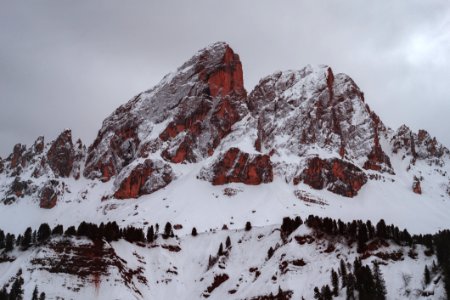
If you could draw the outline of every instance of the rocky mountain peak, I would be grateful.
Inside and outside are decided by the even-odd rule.
[[[245,103],[246,93],[243,83],[242,65],[237,54],[225,43],[219,42],[201,50],[173,73],[166,75],[160,83],[152,89],[140,94],[118,109],[105,120],[94,143],[90,146],[84,174],[89,178],[99,178],[106,182],[136,158],[149,156],[159,152],[163,158],[174,163],[194,162],[211,155],[222,139],[231,132],[231,126],[242,118],[247,112]]]

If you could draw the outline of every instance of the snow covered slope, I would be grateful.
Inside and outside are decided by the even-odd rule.
[[[30,249],[24,252],[16,250],[9,255],[17,260],[0,264],[0,285],[4,284],[21,269],[24,280],[25,298],[30,298],[35,286],[46,293],[48,299],[250,299],[313,299],[313,288],[331,284],[330,279],[331,270],[339,271],[341,259],[352,273],[354,260],[362,256],[356,250],[356,244],[344,238],[328,236],[302,225],[286,238],[282,240],[278,226],[253,227],[250,231],[240,230],[223,230],[201,233],[195,237],[189,235],[165,240],[161,238],[150,244],[138,245],[121,240],[99,246],[84,238],[64,237],[55,237],[45,246]],[[433,283],[440,275],[432,272],[433,282],[428,285],[423,283],[423,272],[426,265],[431,271],[435,255],[426,255],[426,247],[419,245],[412,248],[390,242],[373,242],[371,248],[362,259],[362,264],[372,268],[374,263],[378,263],[386,283],[387,299],[422,299],[424,290],[432,295],[426,299],[441,299],[444,295],[442,280]],[[342,278],[339,278],[339,299],[346,299],[346,289],[341,287]],[[278,295],[280,290],[286,298],[261,298],[270,295]],[[226,247],[226,237],[230,237],[230,246]],[[220,243],[223,250],[219,256]],[[269,249],[273,249],[273,254],[269,254]]]

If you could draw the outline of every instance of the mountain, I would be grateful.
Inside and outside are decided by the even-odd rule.
[[[146,230],[153,224],[177,223],[176,236],[157,246],[144,248],[122,241],[98,245],[87,239],[55,238],[47,244],[30,250],[14,252],[15,257],[0,264],[0,288],[21,268],[30,298],[34,282],[44,287],[54,280],[53,272],[67,274],[57,280],[65,289],[53,291],[52,297],[85,298],[94,293],[101,299],[177,298],[187,288],[186,300],[198,297],[249,299],[278,292],[278,285],[297,297],[311,298],[313,286],[328,282],[330,268],[338,268],[340,252],[348,253],[345,258],[350,264],[358,256],[355,246],[339,239],[330,254],[323,253],[328,240],[316,237],[299,258],[297,237],[314,235],[310,227],[302,226],[287,242],[273,236],[283,217],[318,215],[350,222],[354,220],[369,220],[374,224],[383,219],[415,234],[433,233],[450,227],[450,151],[424,130],[414,133],[405,124],[396,130],[389,128],[369,106],[362,91],[348,75],[334,73],[330,66],[307,66],[302,69],[277,72],[263,78],[249,94],[244,88],[242,62],[227,43],[217,42],[201,50],[174,72],[165,76],[156,86],[135,96],[105,119],[92,145],[86,147],[79,139],[74,143],[70,129],[66,129],[55,140],[47,143],[40,136],[30,148],[17,143],[9,157],[0,160],[0,228],[11,234],[22,234],[29,227],[36,229],[44,222],[51,225],[77,226],[84,221],[97,224],[115,221],[122,228],[133,226]],[[436,257],[419,254],[419,259],[406,256],[402,264],[392,261],[381,267],[384,272],[401,272],[404,265],[416,264],[417,272],[410,268],[415,287],[419,288],[421,278],[417,277]],[[229,256],[213,268],[206,269],[209,255],[213,255],[226,234],[238,243]],[[63,264],[86,264],[86,272],[98,276],[90,283],[76,272],[47,267],[55,260]],[[89,257],[85,250],[90,248],[109,269],[89,269]],[[388,294],[394,298],[402,287],[399,274],[388,283]],[[268,245],[282,249],[272,261],[266,259]],[[386,252],[414,250],[387,243]],[[75,261],[63,256],[64,250],[78,253]],[[242,231],[248,220],[256,228],[250,232]],[[195,238],[189,236],[194,225],[201,235]],[[312,277],[308,279],[305,272],[320,269]],[[223,282],[227,282],[220,292],[212,292]],[[436,293],[442,295],[442,285],[436,284]],[[252,274],[241,275],[244,269],[253,269]],[[82,279],[83,283],[78,288],[74,282]],[[308,267],[298,266],[302,258]],[[314,262],[317,257],[324,260],[322,264]],[[116,283],[105,283],[105,277]]]

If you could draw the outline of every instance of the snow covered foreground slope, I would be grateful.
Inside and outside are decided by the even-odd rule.
[[[282,240],[278,226],[253,227],[250,231],[240,230],[224,230],[202,233],[195,237],[189,235],[178,238],[158,239],[150,244],[142,243],[138,245],[121,240],[99,246],[87,239],[70,237],[54,237],[44,246],[34,247],[26,251],[14,250],[9,256],[17,256],[16,261],[0,263],[0,284],[5,284],[21,270],[21,276],[24,280],[25,299],[30,298],[35,286],[46,293],[48,299],[240,299],[314,299],[314,288],[330,284],[331,270],[338,271],[343,260],[348,272],[352,272],[355,258],[362,258],[362,264],[371,267],[374,262],[378,263],[386,283],[387,299],[423,299],[426,293],[426,299],[445,299],[442,280],[439,273],[430,272],[432,281],[428,284],[423,283],[423,271],[426,265],[431,271],[436,256],[427,254],[426,246],[418,245],[413,247],[399,246],[392,241],[385,242],[375,239],[363,256],[357,252],[356,243],[341,237],[331,237],[302,225],[286,238]],[[342,276],[339,274],[339,287],[337,299],[346,299],[346,288],[342,288]],[[225,246],[227,237],[231,240],[229,246]],[[217,253],[223,245],[222,254]],[[271,255],[269,249],[274,249]]]
[[[358,219],[377,221],[383,219],[413,233],[432,233],[450,227],[450,151],[423,130],[414,133],[405,125],[393,131],[373,112],[365,101],[363,93],[348,75],[334,73],[329,66],[308,66],[300,70],[277,72],[262,79],[248,96],[243,84],[242,65],[237,54],[225,43],[216,43],[200,51],[173,73],[169,74],[155,87],[138,95],[114,111],[104,122],[93,144],[87,149],[80,140],[73,142],[70,130],[64,130],[55,141],[46,144],[43,137],[38,138],[33,146],[16,145],[8,158],[0,160],[0,228],[9,233],[22,234],[27,227],[37,228],[41,223],[75,225],[83,221],[95,223],[115,221],[122,227],[129,225],[145,228],[152,223],[164,224],[168,221],[184,226],[176,233],[181,237],[186,236],[194,225],[200,233],[226,226],[232,230],[241,230],[247,221],[267,232],[285,216],[306,216],[310,214],[340,218],[346,221]],[[242,294],[238,297],[257,296],[249,286],[249,294]],[[208,243],[217,244],[218,236],[213,234]],[[181,289],[189,283],[181,280],[176,289]],[[181,254],[181,260],[191,257],[191,253]],[[16,263],[28,259],[21,254]],[[160,254],[170,260],[176,258]],[[426,260],[420,260],[421,269]]]

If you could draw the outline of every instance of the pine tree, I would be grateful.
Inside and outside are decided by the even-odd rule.
[[[323,286],[321,291],[322,297],[323,300],[332,300],[332,298],[333,296],[330,288],[329,285],[324,285],[326,286]]]
[[[378,300],[382,300],[386,299],[386,295],[387,293],[384,279],[379,267],[378,263],[374,263],[373,271],[374,287],[374,299]]]
[[[7,291],[5,287],[3,287],[0,291],[0,300],[9,300],[9,297]]]
[[[386,239],[388,237],[387,234],[387,230],[385,222],[382,218],[377,224],[376,227],[376,236],[382,239]]]
[[[71,226],[67,228],[64,234],[67,236],[74,236],[78,233],[77,232],[74,226]]]
[[[63,229],[63,225],[59,225],[61,224],[57,225],[53,228],[53,229],[51,233],[53,235],[62,235],[64,231]]]
[[[3,231],[1,229],[0,232],[0,249],[6,248],[5,247],[5,235]]]
[[[9,234],[9,232],[6,236],[5,241],[5,252],[9,252],[13,250],[14,248],[14,244],[15,236],[13,234]]]
[[[247,220],[245,227],[245,231],[250,231],[252,228],[252,226],[250,222],[248,221]]]
[[[27,250],[30,246],[32,241],[32,231],[31,227],[28,227],[25,231],[21,242],[21,246],[23,250]]]
[[[46,241],[47,241],[51,234],[51,230],[49,225],[46,223],[44,223],[40,225],[40,226],[37,233],[37,238],[38,242],[42,243]]]
[[[163,238],[166,239],[170,237],[174,237],[173,236],[172,226],[170,222],[167,222],[165,226],[164,231]]]
[[[353,274],[351,273],[350,272],[347,276],[347,281],[346,298],[348,300],[355,300],[355,294],[354,296],[355,286],[355,278]]]
[[[342,276],[342,288],[346,287],[347,283],[347,270],[346,265],[343,259],[341,259],[340,262],[340,267],[339,271],[341,276]]]
[[[268,251],[268,259],[270,259],[273,255],[274,254],[274,250],[271,246]]]
[[[39,294],[38,289],[36,285],[32,295],[32,300],[38,300],[38,298]]]
[[[197,234],[197,230],[194,226],[192,229],[191,235],[192,233],[192,236],[195,236],[193,237],[197,236],[198,232]]]
[[[231,247],[231,240],[229,236],[228,235],[225,243],[225,248],[228,249]]]
[[[331,285],[332,283],[333,291],[332,289],[333,296],[338,296],[339,290],[339,281],[338,274],[332,268],[331,275]]]
[[[148,244],[149,243],[153,243],[155,239],[154,229],[153,225],[151,226],[147,229],[147,236],[146,236]]]
[[[322,297],[322,295],[319,290],[317,286],[314,289],[314,299],[320,300],[324,299]]]
[[[24,292],[22,287],[23,285],[23,281],[22,277],[18,277],[14,282],[11,288],[9,298],[11,300],[16,300],[23,299],[23,292]]]
[[[39,300],[45,300],[46,296],[46,295],[43,291],[40,295]]]
[[[424,271],[424,281],[425,285],[429,285],[431,281],[431,277],[430,272],[426,264]]]
[[[223,251],[223,246],[221,242],[219,248],[217,255],[218,253],[218,256],[222,256],[224,254]]]

